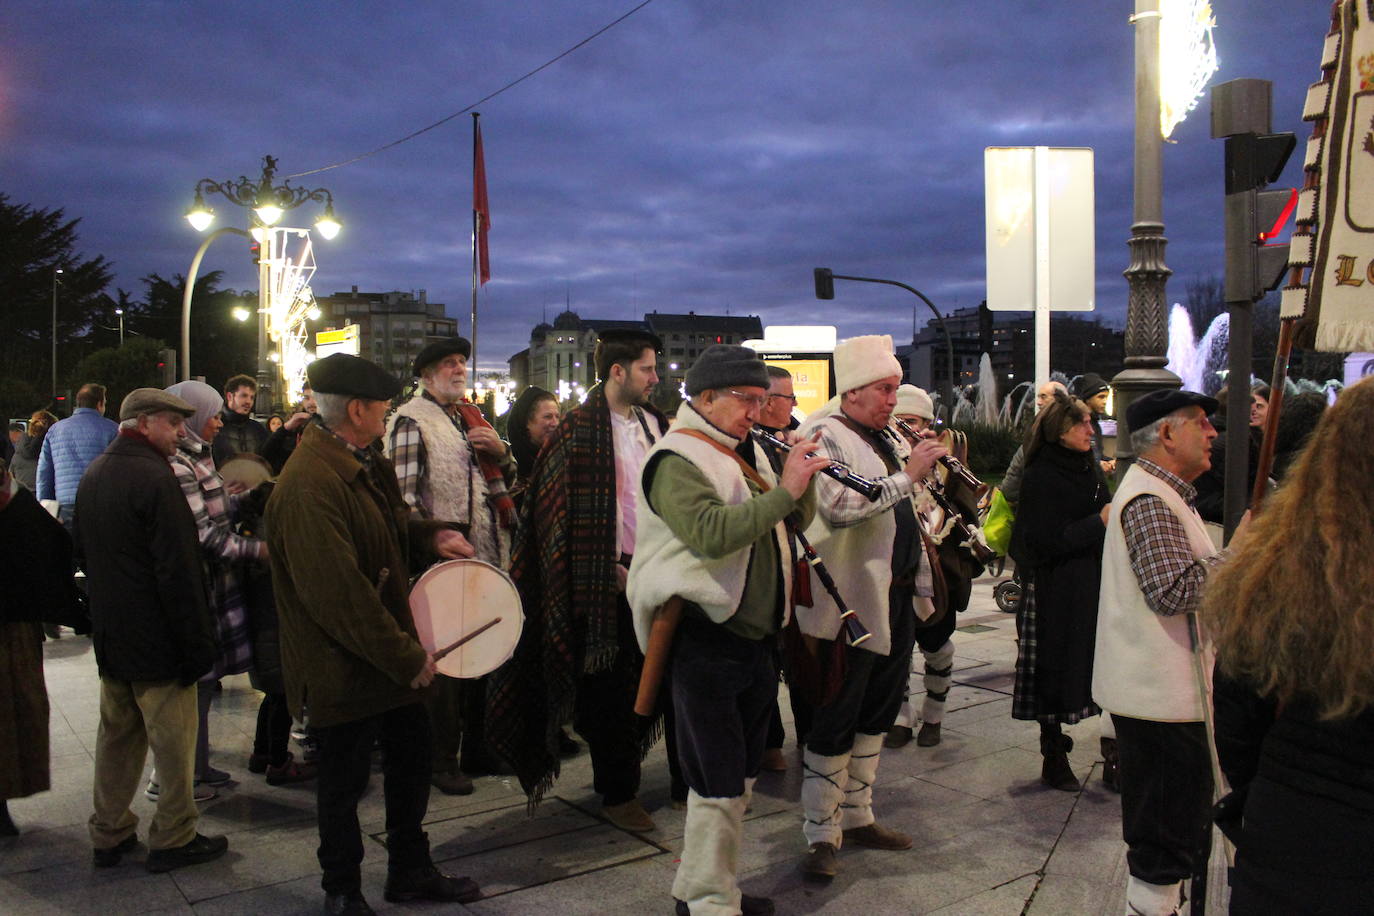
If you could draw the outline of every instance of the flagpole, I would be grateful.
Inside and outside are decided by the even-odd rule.
[[[470,351],[469,363],[472,367],[471,387],[476,388],[477,326],[479,272],[479,216],[474,195],[474,205],[472,211],[472,257]],[[479,153],[479,112],[473,112],[473,147],[474,181],[476,177],[476,170]]]

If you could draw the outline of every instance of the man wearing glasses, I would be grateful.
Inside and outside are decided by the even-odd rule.
[[[872,501],[828,476],[817,478],[817,516],[805,533],[832,573],[840,593],[872,636],[859,646],[846,646],[846,676],[834,698],[816,708],[806,739],[802,796],[807,852],[801,867],[805,878],[829,881],[838,871],[836,855],[843,842],[876,849],[899,850],[911,847],[911,837],[876,823],[872,807],[872,792],[884,736],[893,724],[903,700],[919,615],[924,622],[934,619],[932,572],[910,496],[946,449],[935,440],[925,439],[912,446],[887,430],[903,372],[888,334],[842,340],[833,352],[839,409],[801,425],[801,436],[822,432],[820,453],[881,485],[881,493]],[[797,607],[798,624],[804,634],[827,640],[842,639],[839,608],[826,591],[814,590],[812,607]]]
[[[816,440],[798,442],[777,473],[750,436],[766,401],[768,378],[763,362],[747,347],[721,344],[706,348],[685,377],[690,400],[681,405],[671,430],[653,447],[645,461],[639,498],[639,538],[627,589],[641,648],[649,648],[648,634],[658,610],[666,605],[682,608],[670,654],[669,675],[680,763],[689,789],[683,846],[672,890],[677,914],[773,914],[770,900],[742,894],[736,881],[743,817],[762,760],[768,721],[777,694],[776,635],[788,620],[791,570],[786,518],[805,525],[816,507],[811,477],[829,462],[814,455]]]

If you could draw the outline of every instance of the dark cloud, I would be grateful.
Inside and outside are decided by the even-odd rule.
[[[834,304],[811,299],[811,267],[900,280],[919,287],[943,308],[977,304],[983,289],[983,148],[992,145],[1092,146],[1096,160],[1098,300],[1104,318],[1123,318],[1131,201],[1133,110],[1131,3],[982,3],[658,0],[601,38],[482,108],[493,217],[493,281],[482,293],[483,364],[524,347],[530,325],[568,300],[587,316],[626,317],[650,309],[759,313],[766,323],[837,323],[841,334],[909,331],[913,298],[899,290],[847,284]],[[371,150],[459,109],[547,59],[628,9],[631,0],[385,4],[160,2],[74,4],[13,0],[0,11],[0,192],[82,218],[82,248],[115,261],[118,286],[134,290],[141,275],[184,273],[198,240],[181,219],[197,179],[256,175],[262,154],[279,156],[283,174],[312,169]],[[470,118],[465,115],[393,150],[295,183],[332,189],[345,230],[336,243],[319,242],[314,290],[423,288],[457,317],[469,312]],[[1308,133],[1298,116],[1327,25],[1326,5],[1214,1],[1222,81],[1243,76],[1275,81],[1275,129]],[[1221,143],[1209,139],[1205,98],[1165,152],[1165,215],[1172,298],[1181,298],[1187,280],[1221,270]],[[254,287],[255,273],[236,240],[213,245],[203,268],[224,270],[229,286]],[[219,226],[237,218],[230,203],[218,201]]]

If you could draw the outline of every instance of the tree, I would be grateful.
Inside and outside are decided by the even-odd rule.
[[[256,325],[252,322],[239,322],[232,315],[235,306],[243,305],[256,315],[256,294],[217,288],[222,276],[222,271],[210,271],[197,278],[192,297],[192,318],[190,328],[191,370],[194,375],[204,377],[211,386],[220,387],[230,376],[241,373],[253,374],[256,366]],[[162,341],[164,346],[179,350],[183,302],[186,285],[185,277],[178,273],[168,280],[155,272],[141,278],[147,289],[144,302],[135,304],[133,317],[126,313],[126,328],[145,337]],[[179,362],[184,355],[178,352]]]
[[[95,351],[82,360],[68,377],[73,391],[82,384],[93,381],[107,387],[107,411],[117,418],[119,405],[130,391],[140,387],[163,387],[158,367],[163,341],[146,338],[126,339],[125,346],[108,348]]]
[[[102,256],[84,260],[76,251],[78,219],[67,221],[63,209],[46,210],[12,202],[0,192],[0,289],[5,293],[5,306],[0,323],[0,362],[8,376],[31,380],[44,378],[50,373],[54,278],[57,282],[57,337],[59,348],[59,366],[71,363],[70,343],[86,334],[103,292],[111,279],[111,266]]]

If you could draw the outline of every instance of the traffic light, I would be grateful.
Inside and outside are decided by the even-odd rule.
[[[166,388],[176,383],[176,372],[177,350],[169,348],[165,348],[158,351],[158,362],[157,366],[162,387]]]
[[[1269,241],[1281,233],[1296,205],[1296,191],[1292,189],[1262,190],[1270,183],[1277,180],[1297,142],[1293,133],[1263,134],[1243,133],[1226,137],[1225,162],[1226,195],[1225,206],[1225,297],[1227,301],[1255,301],[1280,284],[1287,269],[1290,244]]]
[[[813,269],[816,298],[822,300],[834,300],[834,294],[833,271],[828,268],[817,267]]]

